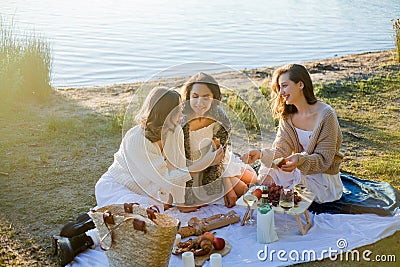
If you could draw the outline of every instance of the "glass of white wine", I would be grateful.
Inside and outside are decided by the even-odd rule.
[[[258,200],[257,196],[253,195],[250,189],[243,197],[244,202],[245,202],[249,205],[250,209],[250,213],[249,218],[246,222],[246,225],[253,225],[255,221],[252,217],[253,206]]]
[[[290,209],[294,207],[294,194],[293,190],[289,189],[281,189],[280,192],[279,206],[284,210],[284,213],[287,213]],[[288,230],[287,219],[285,216],[285,224],[283,230],[286,231]]]

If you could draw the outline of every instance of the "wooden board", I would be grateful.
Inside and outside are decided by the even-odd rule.
[[[222,254],[221,255],[222,257],[226,255],[230,252],[231,248],[231,246],[229,242],[225,240],[225,245],[224,249],[220,250],[218,250],[212,249],[212,251],[206,255],[202,256],[195,256],[195,265],[196,267],[200,267],[203,266],[204,262],[208,260],[209,260],[211,254],[216,253]]]
[[[284,213],[292,215],[300,215],[307,211],[309,207],[312,203],[315,197],[315,194],[309,191],[301,191],[303,192],[298,192],[298,194],[301,198],[301,201],[293,208],[286,211],[282,208],[280,206],[274,207],[273,208],[274,211],[278,213],[284,214]]]
[[[206,261],[210,259],[211,254],[216,253],[222,254],[221,255],[222,257],[228,254],[229,254],[230,250],[231,250],[231,246],[229,242],[225,240],[225,245],[224,249],[220,250],[216,250],[213,248],[208,254],[201,256],[195,256],[195,266],[197,267],[201,267],[204,263]],[[174,246],[172,253],[172,254],[177,255],[174,250],[175,249],[176,249]],[[181,254],[180,255],[181,257]]]

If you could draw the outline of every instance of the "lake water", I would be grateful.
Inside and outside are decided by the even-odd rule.
[[[13,19],[15,24],[22,29],[33,29],[49,40],[53,53],[53,86],[58,87],[68,87],[102,85],[146,80],[156,73],[174,65],[196,61],[220,63],[238,69],[280,65],[291,62],[299,62],[325,58],[367,51],[390,49],[395,47],[391,19],[400,18],[400,0],[361,0],[357,1],[339,0],[322,1],[318,0],[281,0],[277,1],[255,0],[204,0],[198,1],[180,0],[1,0],[0,13],[3,21]]]

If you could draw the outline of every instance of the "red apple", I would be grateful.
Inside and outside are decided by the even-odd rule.
[[[216,250],[222,250],[225,246],[225,240],[223,238],[217,237],[215,239],[214,237],[213,245]]]
[[[262,197],[262,193],[263,193],[261,189],[259,188],[256,189],[251,193],[258,198],[258,200]]]

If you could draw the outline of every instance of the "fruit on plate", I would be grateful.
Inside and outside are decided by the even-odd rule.
[[[204,236],[208,237],[211,241],[212,243],[214,241],[214,237],[215,238],[213,233],[209,232],[205,232],[204,234],[203,232],[203,236]]]
[[[256,189],[251,193],[259,199],[257,200],[260,200],[262,196],[263,192],[262,189],[258,188]]]
[[[215,239],[214,237],[213,245],[216,250],[222,250],[225,246],[225,240],[223,238],[217,237]]]
[[[213,242],[207,237],[203,235],[202,235],[197,237],[194,240],[190,238],[190,239],[184,242],[182,242],[178,243],[177,247],[172,251],[173,254],[178,255],[188,251],[194,252],[194,256],[202,256],[206,255],[211,252],[213,244]]]
[[[284,189],[282,188],[284,187],[280,185],[276,185],[275,183],[272,183],[268,188],[268,202],[272,204],[273,206],[277,206],[279,202],[280,194],[280,190]],[[302,200],[301,196],[295,191],[294,192],[294,202],[295,206]]]
[[[285,158],[281,158],[283,157],[279,158],[278,158],[273,161],[275,165],[279,168],[281,168],[286,162]]]

